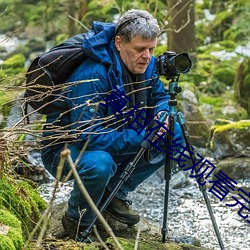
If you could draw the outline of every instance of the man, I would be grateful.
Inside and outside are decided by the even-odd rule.
[[[60,157],[60,154],[66,143],[71,152],[72,159],[75,161],[85,146],[85,151],[77,161],[77,170],[85,186],[97,207],[101,202],[116,185],[122,172],[128,163],[132,160],[139,148],[146,134],[145,129],[136,130],[132,125],[133,120],[143,108],[140,118],[137,122],[137,126],[141,127],[150,115],[156,119],[162,111],[168,111],[168,105],[169,95],[165,91],[155,69],[155,60],[153,53],[157,43],[157,37],[160,31],[157,21],[152,15],[145,11],[139,10],[130,10],[123,14],[116,25],[109,23],[94,22],[91,30],[87,33],[83,42],[87,57],[68,79],[68,88],[62,92],[62,97],[55,102],[53,111],[47,116],[47,124],[44,130],[44,148],[42,152],[42,159],[47,170],[55,177]],[[139,214],[130,208],[131,203],[127,199],[128,193],[132,191],[164,164],[164,157],[159,157],[159,150],[154,149],[150,152],[151,160],[141,159],[130,177],[122,186],[106,210],[111,215],[122,222],[133,225],[139,222],[140,218]],[[81,237],[81,232],[92,222],[94,215],[75,182],[68,204],[68,210],[62,220],[63,225],[70,238]],[[182,139],[180,127],[176,122],[175,131],[175,139]],[[118,109],[114,107],[115,99],[120,99],[119,105],[123,101],[122,108]],[[63,176],[67,175],[70,169],[66,163],[63,170]],[[162,126],[158,133],[159,136],[166,131]],[[80,219],[80,229],[78,233],[76,229]],[[90,80],[92,81],[77,83],[83,80]],[[116,98],[110,99],[115,94]]]

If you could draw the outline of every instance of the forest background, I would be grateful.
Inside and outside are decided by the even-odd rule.
[[[25,120],[19,117],[13,122],[9,123],[12,110],[25,88],[25,74],[30,63],[34,58],[73,35],[86,32],[91,27],[93,20],[115,22],[124,11],[132,8],[145,9],[152,13],[158,20],[162,30],[155,53],[156,57],[167,51],[188,52],[194,63],[188,75],[181,75],[179,85],[192,91],[197,98],[199,108],[212,127],[218,119],[226,119],[233,122],[244,120],[250,120],[250,38],[250,2],[246,0],[213,1],[209,0],[181,0],[177,1],[173,0],[166,1],[154,0],[132,1],[94,0],[90,1],[73,0],[0,0],[0,68],[0,132],[4,134],[0,141],[0,162],[3,161],[3,154],[7,146],[12,165],[27,155],[27,147],[22,144],[29,134],[36,134],[41,131],[41,120],[29,127],[11,126]],[[168,82],[163,78],[166,88]],[[249,139],[245,144],[249,146]],[[2,163],[0,169],[3,170]]]
[[[208,0],[200,1],[163,1],[155,0],[130,2],[109,0],[101,1],[87,1],[47,0],[41,1],[23,0],[0,0],[1,25],[0,33],[6,35],[0,42],[0,58],[1,62],[0,83],[2,87],[0,93],[0,104],[4,104],[16,95],[17,88],[11,89],[11,87],[23,85],[25,80],[25,73],[30,62],[36,56],[40,54],[69,37],[78,33],[84,33],[90,28],[93,20],[115,22],[120,14],[126,10],[132,8],[146,9],[158,19],[162,32],[159,38],[158,46],[155,51],[155,57],[166,51],[188,52],[193,62],[193,66],[188,76],[181,76],[181,81],[186,81],[195,85],[195,89],[199,92],[199,103],[213,105],[216,118],[226,118],[219,111],[220,107],[233,103],[238,107],[236,112],[228,112],[228,119],[235,120],[250,118],[250,105],[248,99],[250,89],[249,70],[249,43],[250,31],[249,27],[250,15],[250,3],[246,0],[236,1],[232,0],[224,1],[217,0],[213,1]],[[16,39],[20,39],[18,45],[9,52],[5,45],[9,41]],[[2,108],[4,119],[8,116],[9,108]],[[7,94],[3,86],[7,86],[9,90]]]

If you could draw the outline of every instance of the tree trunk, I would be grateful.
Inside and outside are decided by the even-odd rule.
[[[81,20],[83,16],[87,13],[87,8],[88,10],[87,5],[88,5],[87,0],[82,0],[80,1],[79,2],[79,7],[78,16],[79,20]]]
[[[76,5],[75,0],[69,0],[67,4],[68,14],[70,16],[68,20],[69,20],[68,23],[68,32],[69,36],[72,36],[76,34],[76,21],[73,19],[77,19],[76,14]]]
[[[195,0],[178,0],[180,1],[172,0],[167,0],[167,3],[169,11],[168,37],[168,49],[176,52],[177,53],[185,52],[189,53],[189,54],[193,61],[197,60],[196,59],[196,49],[195,26],[195,12],[194,10]]]

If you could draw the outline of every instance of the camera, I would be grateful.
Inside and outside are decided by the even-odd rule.
[[[178,76],[182,73],[187,73],[190,69],[192,65],[192,61],[187,53],[184,53],[176,54],[176,52],[170,51],[166,52],[165,52],[157,58],[156,63],[156,65],[157,73],[162,76],[165,76],[168,80]]]

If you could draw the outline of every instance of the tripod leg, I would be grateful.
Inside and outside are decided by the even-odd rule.
[[[136,165],[142,156],[149,145],[149,141],[152,141],[154,137],[154,133],[152,133],[148,136],[148,140],[143,140],[141,144],[141,147],[134,158],[133,161],[128,164],[121,175],[118,183],[100,209],[101,214],[104,210],[105,210],[116,194],[122,185],[130,176],[134,170]],[[96,215],[88,227],[82,234],[83,240],[87,238],[87,237],[91,231],[97,219]],[[162,112],[158,120],[161,123],[165,120],[167,116],[167,112]],[[159,124],[155,123],[152,128],[157,128]]]
[[[221,250],[224,250],[225,248],[223,243],[221,237],[216,221],[212,210],[211,204],[210,204],[206,190],[206,185],[200,185],[198,181],[198,176],[196,179],[199,186],[199,188],[202,193],[211,219],[215,233],[217,237]],[[182,130],[184,137],[186,145],[188,145],[188,149],[191,153],[192,151],[192,147],[190,143],[190,140],[188,131],[186,127],[185,120],[183,114],[180,112],[177,113],[177,118]],[[193,164],[194,162],[194,155],[190,153],[190,157]],[[197,173],[197,167],[196,165],[195,169],[196,175]],[[202,182],[204,182],[204,177],[201,178]]]
[[[163,221],[162,232],[162,242],[165,243],[166,241],[166,236],[168,231],[167,226],[168,209],[169,191],[169,186],[172,173],[172,170],[174,166],[174,161],[166,154],[167,160],[166,158],[165,165],[165,188],[164,207]],[[166,149],[169,147],[172,148],[171,146],[172,146],[174,138],[173,139],[174,129],[174,116],[170,115],[169,118],[169,124],[171,133],[168,134],[168,141]]]

